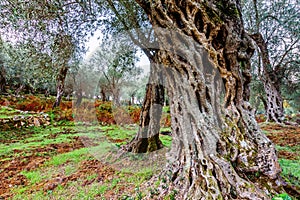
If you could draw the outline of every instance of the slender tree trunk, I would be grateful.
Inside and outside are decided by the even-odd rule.
[[[267,45],[262,36],[259,32],[256,34],[251,35],[251,36],[254,40],[258,46],[261,52],[262,56],[263,72],[263,77],[260,79],[263,81],[264,87],[267,97],[266,105],[266,109],[265,113],[268,121],[272,121],[277,123],[281,123],[283,121],[284,117],[283,101],[282,96],[280,90],[280,84],[278,79],[271,77],[275,77],[279,74],[275,74],[275,72],[272,68],[269,58],[268,49],[267,50]]]
[[[135,96],[133,95],[131,95],[131,101],[130,99],[131,105],[133,105],[135,104]]]
[[[55,109],[53,108],[59,107],[64,91],[64,85],[66,77],[68,71],[68,67],[63,66],[60,70],[56,80],[57,82],[56,89],[57,93],[55,101],[52,108]]]
[[[119,107],[121,105],[120,100],[120,89],[115,87],[112,88],[113,101],[113,105],[117,107]]]
[[[101,88],[101,92],[100,90],[101,96],[101,100],[103,101],[107,101],[106,93],[105,89]]]
[[[150,75],[148,83],[146,87],[146,92],[141,112],[140,119],[139,129],[137,134],[133,140],[123,148],[130,152],[137,153],[143,153],[155,151],[162,148],[163,145],[159,138],[160,125],[160,121],[162,113],[162,109],[164,101],[164,89],[162,81],[162,74],[159,70],[157,64],[157,60],[153,58],[150,62]]]
[[[22,84],[16,89],[15,93],[17,96],[22,92],[25,87],[25,86],[26,85]]]
[[[54,54],[56,57],[56,63],[55,63],[57,67],[60,67],[59,70],[56,80],[56,93],[57,91],[56,99],[54,103],[52,108],[58,107],[60,105],[61,101],[64,91],[64,85],[67,74],[69,68],[68,66],[68,62],[72,56],[74,52],[74,45],[72,42],[72,37],[62,32],[58,34],[57,35],[54,42],[55,46]]]
[[[0,93],[4,93],[8,92],[6,90],[6,76],[5,69],[3,65],[3,62],[0,58]]]
[[[161,184],[159,198],[176,193],[176,199],[270,199],[270,195],[283,191],[282,182],[279,174],[281,170],[278,162],[274,145],[260,130],[251,111],[249,102],[250,60],[254,50],[250,38],[244,30],[241,18],[239,1],[202,1],[190,0],[180,1],[170,0],[166,1],[158,0],[154,1],[136,0],[142,7],[148,15],[159,42],[160,48],[158,59],[163,66],[165,80],[170,100],[170,104],[173,142],[171,151],[168,158],[170,162],[160,176]],[[222,92],[222,83],[224,83],[224,92]]]
[[[82,91],[80,88],[77,92],[76,90],[76,95],[77,99],[75,105],[77,107],[79,107],[81,104],[83,96],[82,95]]]

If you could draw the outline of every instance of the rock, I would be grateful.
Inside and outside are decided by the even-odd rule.
[[[40,123],[38,119],[36,118],[34,118],[34,125],[36,126],[40,126]]]
[[[44,187],[44,191],[53,190],[58,186],[58,184],[54,182],[49,182],[51,183],[47,183]]]
[[[33,115],[14,115],[16,116],[0,119],[0,129],[5,130],[7,130],[15,128],[28,127],[45,125],[44,126],[50,125],[50,119],[48,115],[43,113],[39,114],[40,113],[36,113]]]

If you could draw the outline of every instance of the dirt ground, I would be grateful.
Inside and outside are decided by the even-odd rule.
[[[273,143],[282,147],[297,147],[300,151],[300,126],[295,126],[283,125],[283,126],[276,124],[269,124],[265,125],[261,125],[262,130],[268,131],[267,137],[271,140],[272,140]],[[283,158],[291,160],[298,160],[300,156],[299,151],[291,152],[292,151],[280,150],[278,152],[278,156],[279,158]]]
[[[16,186],[27,186],[28,182],[27,178],[19,172],[26,170],[29,171],[43,167],[44,163],[51,158],[51,156],[73,151],[84,147],[85,145],[82,143],[83,139],[77,136],[73,138],[72,142],[68,143],[51,144],[46,146],[28,150],[15,150],[13,155],[5,156],[0,157],[0,197],[5,199],[13,197],[12,188]],[[82,184],[82,188],[95,182],[101,183],[107,180],[111,180],[112,178],[117,176],[115,170],[97,160],[92,159],[81,162],[77,171],[68,176],[64,176],[57,174],[50,179],[44,180],[31,187],[28,191],[30,193],[41,190],[45,192],[45,193],[50,190],[54,190],[58,185],[65,186],[68,182],[83,179],[89,174],[95,173],[98,175],[91,179],[84,180]],[[296,147],[300,145],[300,127],[290,126],[283,126],[272,124],[262,124],[261,129],[267,132],[267,136],[277,145],[284,147]],[[280,150],[278,153],[279,157],[291,160],[299,159],[299,152],[293,152],[284,150]],[[131,191],[135,188],[123,186],[117,191],[120,193]],[[113,191],[109,191],[105,194],[105,198],[110,199],[118,194]],[[16,142],[17,140],[15,139],[2,141],[7,144]],[[51,135],[48,137],[56,137],[60,133]],[[19,155],[15,158],[14,153]],[[87,141],[86,137],[83,141]]]

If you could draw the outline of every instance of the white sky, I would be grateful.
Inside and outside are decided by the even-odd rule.
[[[86,47],[90,50],[88,50],[84,59],[88,59],[91,55],[96,49],[100,44],[101,43],[102,35],[101,31],[99,30],[94,33],[94,34],[86,44]],[[137,66],[141,67],[143,70],[143,75],[146,75],[150,70],[149,64],[150,65],[149,61],[147,57],[144,53],[140,52],[138,52],[138,57],[141,59],[137,62]]]

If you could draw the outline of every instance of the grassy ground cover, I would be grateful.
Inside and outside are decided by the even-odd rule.
[[[120,147],[130,141],[138,131],[138,126],[134,124],[118,126],[113,124],[107,125],[76,123],[64,120],[55,122],[48,126],[36,126],[25,128],[16,128],[8,130],[0,130],[0,198],[9,199],[129,199],[142,199],[144,195],[140,190],[141,184],[148,180],[164,166],[164,156],[155,161],[151,160],[156,156],[165,154],[172,142],[172,137],[164,133],[170,133],[171,129],[167,127],[162,127],[160,137],[165,147],[159,155],[127,155],[120,154]],[[282,126],[270,123],[260,123],[264,133],[275,143],[279,158],[280,164],[283,170],[282,175],[286,181],[300,188],[300,128],[296,126]],[[0,113],[0,118],[11,117],[20,113],[13,109],[2,107]],[[168,119],[168,109],[164,108],[164,120]],[[283,194],[273,199],[289,199]]]

